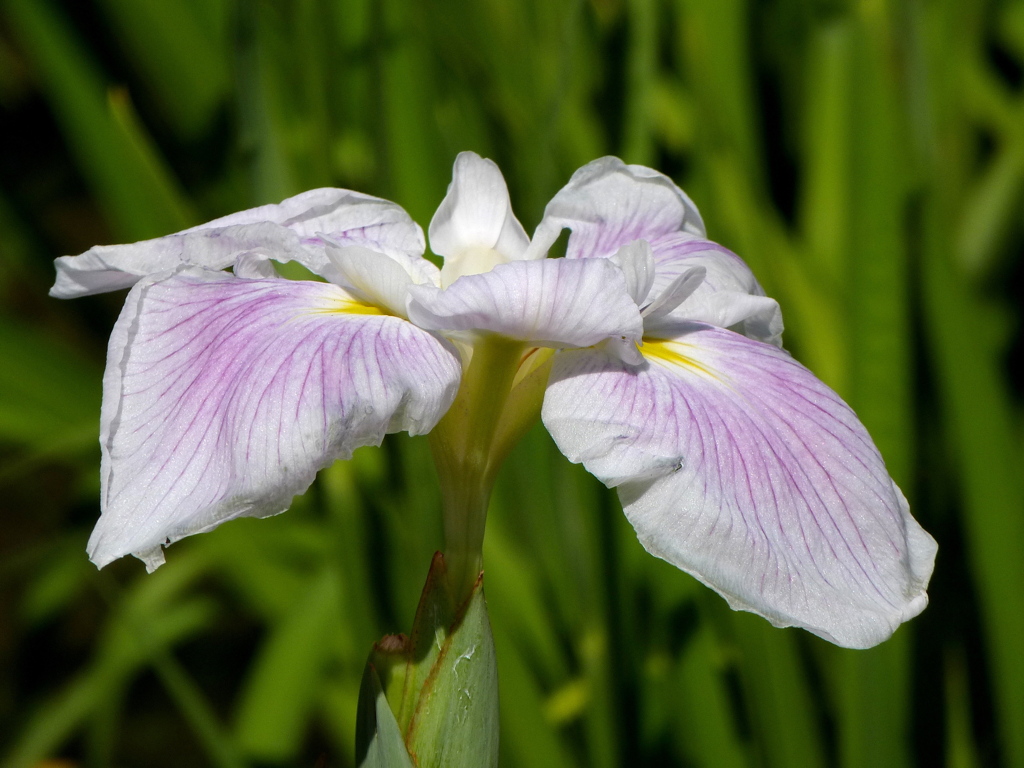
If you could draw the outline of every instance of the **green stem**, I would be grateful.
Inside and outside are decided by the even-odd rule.
[[[450,410],[430,435],[430,443],[440,479],[444,512],[445,552],[452,594],[458,601],[470,593],[482,566],[482,547],[488,502],[500,456],[496,456],[495,445],[500,423],[522,358],[524,343],[497,336],[486,336],[475,344],[458,393]]]

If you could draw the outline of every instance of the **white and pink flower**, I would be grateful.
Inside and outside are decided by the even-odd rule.
[[[778,626],[801,626],[844,647],[869,647],[924,609],[936,546],[914,519],[866,431],[847,404],[781,348],[782,315],[740,258],[708,239],[694,203],[663,174],[607,157],[586,165],[551,201],[531,241],[513,214],[502,175],[493,162],[465,152],[456,161],[453,181],[429,228],[431,249],[445,260],[441,270],[425,258],[423,232],[398,205],[353,192],[323,188],[172,235],[131,245],[95,247],[81,256],[59,258],[53,295],[66,298],[133,286],[110,339],[101,422],[102,514],[88,546],[99,567],[130,552],[157,568],[166,544],[240,516],[263,517],[281,512],[309,486],[318,470],[391,432],[427,433],[436,425],[454,401],[464,369],[480,339],[499,337],[555,351],[541,417],[561,451],[617,491],[644,547],[720,592],[734,608],[756,612]],[[295,260],[327,282],[285,280],[272,264]],[[565,228],[571,230],[565,259],[548,259],[547,251]]]

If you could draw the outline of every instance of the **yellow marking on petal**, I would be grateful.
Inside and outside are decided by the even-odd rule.
[[[685,354],[684,350],[693,348],[692,346],[683,342],[672,340],[645,338],[643,344],[639,347],[640,351],[646,359],[673,366],[685,368],[704,375],[713,379],[719,380],[718,376],[706,366]]]
[[[385,309],[378,306],[366,303],[353,298],[339,298],[330,300],[324,305],[311,310],[314,314],[343,314],[366,315],[388,315],[392,314]]]

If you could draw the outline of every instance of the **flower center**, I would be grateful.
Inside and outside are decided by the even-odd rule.
[[[507,259],[494,249],[481,247],[471,247],[462,251],[454,257],[446,258],[441,271],[441,287],[446,288],[457,279],[463,276],[486,273],[499,264],[506,263]]]

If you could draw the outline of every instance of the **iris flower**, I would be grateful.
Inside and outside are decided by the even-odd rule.
[[[841,646],[866,647],[880,642],[924,607],[936,544],[915,521],[866,431],[844,402],[781,348],[782,315],[740,258],[708,240],[696,206],[670,179],[652,170],[605,157],[580,169],[550,203],[531,241],[512,212],[506,186],[495,163],[465,152],[456,159],[452,184],[429,226],[430,248],[444,260],[441,270],[424,257],[424,234],[398,205],[358,193],[324,188],[147,242],[94,248],[80,256],[59,258],[53,295],[66,298],[133,286],[110,338],[101,417],[102,513],[88,547],[98,567],[131,553],[152,569],[163,563],[163,546],[236,517],[276,515],[309,486],[318,470],[393,431],[430,435],[445,500],[447,541],[476,575],[489,490],[502,457],[539,413],[560,450],[617,492],[644,547],[721,593],[734,608],[759,613],[777,626],[801,626]],[[324,281],[286,280],[273,265],[295,260]],[[563,229],[570,229],[565,259],[545,258]]]

